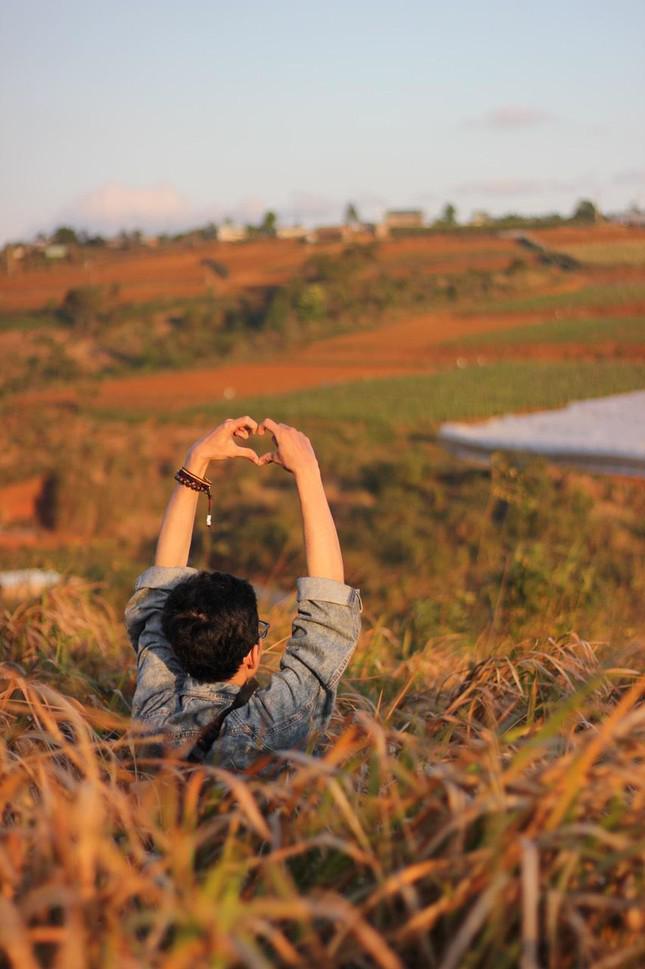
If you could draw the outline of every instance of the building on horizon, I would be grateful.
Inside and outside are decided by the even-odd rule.
[[[276,230],[276,236],[278,239],[291,240],[306,240],[309,235],[311,230],[301,225],[295,225],[291,226],[279,226]]]
[[[246,240],[248,235],[247,227],[230,222],[225,222],[217,228],[217,239],[221,242],[237,242]]]
[[[468,225],[474,227],[483,227],[490,226],[493,221],[489,213],[483,210],[474,210],[468,222]]]
[[[415,232],[425,227],[425,218],[422,209],[393,209],[386,211],[383,220],[374,226],[374,235],[379,239],[385,239],[389,237],[392,232]]]
[[[399,210],[387,210],[385,214],[384,223],[388,230],[413,230],[423,228],[425,224],[424,215],[422,209],[403,209]]]
[[[319,244],[342,242],[347,242],[352,238],[353,230],[347,225],[332,225],[328,226],[321,226],[314,229],[309,232],[306,237],[308,242]]]

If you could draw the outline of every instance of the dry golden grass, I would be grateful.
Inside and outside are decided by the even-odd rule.
[[[122,686],[128,693],[130,656],[108,608],[73,585],[5,615],[0,630],[2,646],[0,778],[0,964],[26,969],[100,967],[347,967],[490,967],[615,969],[643,965],[643,821],[645,817],[645,682],[635,672],[638,656],[623,656],[619,665],[602,649],[572,637],[465,655],[448,641],[427,644],[407,659],[392,632],[377,625],[366,631],[319,758],[302,753],[280,759],[282,771],[241,777],[211,766],[191,770],[171,756],[153,761],[127,718],[113,712]],[[282,633],[289,622],[285,611],[272,616]]]

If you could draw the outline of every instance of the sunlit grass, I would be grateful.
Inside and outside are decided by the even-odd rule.
[[[446,341],[446,345],[492,346],[512,345],[559,344],[565,343],[588,344],[607,342],[622,344],[645,344],[645,316],[632,317],[602,318],[581,319],[577,318],[553,320],[519,326],[509,329],[470,334],[458,340]]]
[[[643,655],[617,655],[575,638],[482,647],[468,657],[448,642],[416,643],[412,653],[386,628],[368,625],[341,689],[339,706],[318,760],[304,754],[277,760],[283,771],[235,777],[210,765],[192,771],[171,756],[152,760],[143,743],[117,713],[124,669],[135,664],[126,644],[109,633],[115,618],[74,588],[5,614],[0,631],[6,661],[0,681],[2,846],[1,953],[11,966],[244,967],[266,969],[275,966],[484,967],[529,965],[527,953],[554,969],[603,964],[636,969],[644,956],[641,856],[645,711],[639,704],[645,685],[635,673]],[[278,635],[288,627],[287,613],[273,610]]]

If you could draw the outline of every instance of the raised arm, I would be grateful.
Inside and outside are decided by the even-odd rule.
[[[178,483],[169,500],[162,522],[156,550],[155,565],[163,567],[186,567],[189,554],[197,505],[200,496],[198,492]],[[251,418],[247,416],[235,419],[229,419],[195,442],[187,452],[184,467],[194,475],[204,479],[210,461],[241,457],[259,465],[259,458],[251,448],[239,447],[234,438],[245,440],[257,430],[257,423]]]
[[[267,430],[274,438],[275,450],[260,457],[260,464],[277,463],[294,475],[301,507],[308,576],[344,582],[344,570],[341,550],[336,529],[326,496],[315,452],[308,438],[296,429],[266,418],[258,428],[258,434],[263,435]]]

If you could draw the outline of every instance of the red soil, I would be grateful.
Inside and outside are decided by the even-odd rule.
[[[4,525],[16,522],[30,521],[34,519],[37,500],[42,490],[43,483],[42,478],[38,477],[0,487],[0,524]]]

